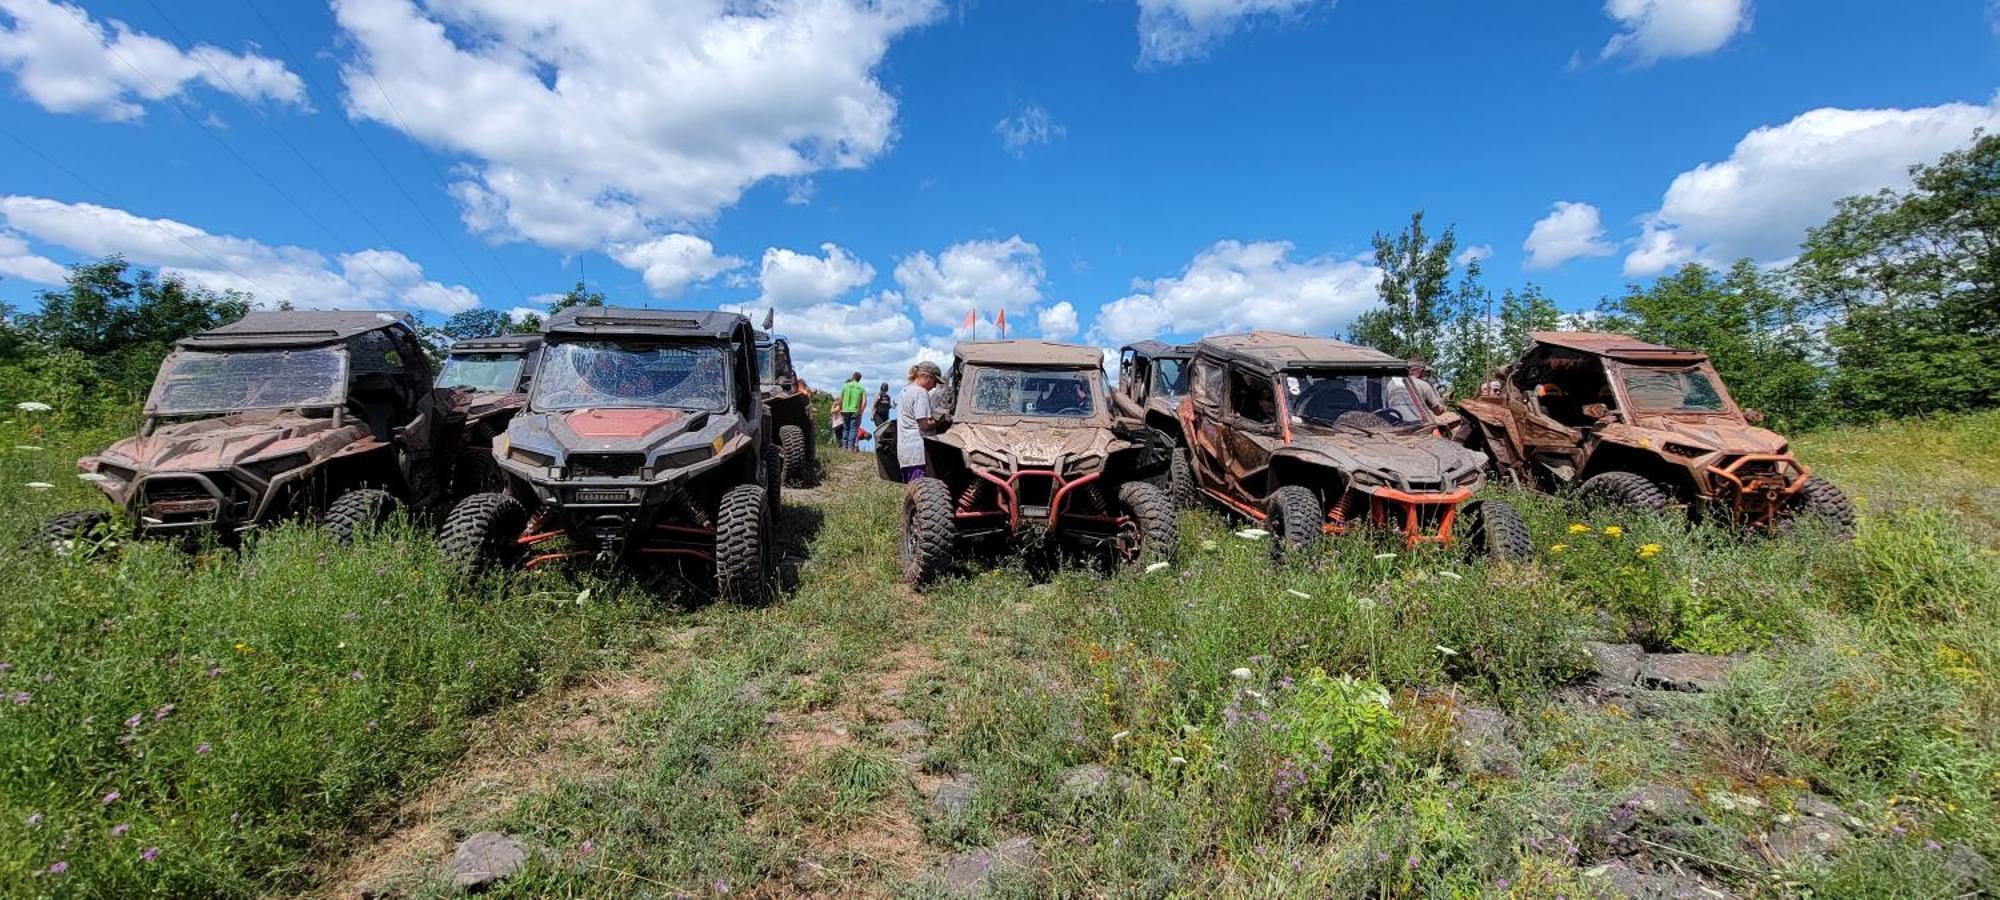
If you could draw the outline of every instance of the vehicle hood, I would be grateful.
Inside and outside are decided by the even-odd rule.
[[[1751,425],[1730,417],[1716,416],[1686,416],[1640,416],[1630,425],[1621,424],[1605,429],[1604,438],[1632,444],[1649,449],[1658,449],[1667,441],[1735,455],[1752,453],[1771,454],[1784,452],[1788,443],[1783,436],[1767,429]]]
[[[83,463],[103,462],[144,473],[177,471],[202,472],[226,469],[253,460],[273,458],[303,452],[313,459],[320,459],[369,436],[366,428],[352,420],[337,428],[332,418],[308,418],[293,412],[249,412],[160,426],[150,435],[120,440],[95,457],[86,457]]]
[[[1389,433],[1361,434],[1332,429],[1322,430],[1308,426],[1295,429],[1292,442],[1279,453],[1306,459],[1314,459],[1355,476],[1355,487],[1365,490],[1374,486],[1390,486],[1401,490],[1434,491],[1464,487],[1477,488],[1482,480],[1482,470],[1487,460],[1486,455],[1425,431],[1407,434]]]
[[[560,461],[570,453],[622,452],[647,454],[649,458],[663,448],[709,442],[726,434],[738,418],[734,413],[693,412],[680,409],[591,409],[559,412],[521,412],[508,423],[507,438],[510,446],[548,455]]]
[[[1022,421],[1003,425],[960,421],[933,439],[963,450],[970,464],[974,452],[1000,460],[1007,468],[1044,467],[1065,468],[1079,460],[1104,457],[1130,445],[1108,427],[1055,425],[1034,421]]]

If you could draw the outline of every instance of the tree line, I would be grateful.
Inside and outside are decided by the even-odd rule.
[[[1356,319],[1348,338],[1401,356],[1425,358],[1462,397],[1525,348],[1527,331],[1559,328],[1620,332],[1653,342],[1707,351],[1742,406],[1763,410],[1775,424],[1792,428],[1992,407],[2000,393],[2000,136],[1982,136],[1970,146],[1913,168],[1911,187],[1842,199],[1829,220],[1809,231],[1795,260],[1773,267],[1741,259],[1723,269],[1693,262],[1647,285],[1629,284],[1622,295],[1602,298],[1593,310],[1565,314],[1533,284],[1494,297],[1475,258],[1455,266],[1458,244],[1452,227],[1432,236],[1420,210],[1396,236],[1374,236],[1374,260],[1383,273],[1379,305]]]
[[[1766,268],[1745,258],[1720,269],[1693,262],[1647,285],[1632,284],[1588,311],[1567,314],[1533,283],[1492,293],[1476,258],[1458,262],[1459,244],[1452,226],[1432,235],[1420,210],[1398,234],[1373,236],[1381,303],[1354,321],[1348,339],[1401,356],[1425,358],[1462,397],[1524,349],[1529,331],[1565,328],[1623,332],[1646,340],[1707,351],[1742,405],[1763,410],[1775,424],[1790,428],[1991,407],[2000,393],[2000,136],[1981,136],[1971,146],[1913,168],[1910,188],[1842,199],[1828,221],[1810,230],[1795,261]],[[239,319],[254,303],[249,294],[206,289],[111,258],[72,266],[64,287],[38,292],[39,310],[23,314],[0,305],[0,401],[40,400],[76,415],[128,412],[146,395],[158,364],[177,339]],[[541,318],[475,308],[424,329],[426,341],[440,354],[453,340],[540,329]],[[576,305],[604,306],[605,296],[580,282],[548,304],[548,314]]]

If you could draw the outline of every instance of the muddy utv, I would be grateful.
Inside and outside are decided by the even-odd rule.
[[[496,565],[532,568],[567,558],[588,557],[627,562],[646,560],[683,563],[712,574],[720,597],[737,602],[757,602],[768,594],[772,567],[770,535],[778,500],[780,462],[770,443],[759,387],[755,336],[746,317],[731,313],[577,307],[558,312],[547,322],[539,367],[525,406],[492,448],[506,487],[469,496],[450,511],[440,535],[441,550],[461,570],[472,574]]]
[[[1137,420],[1117,416],[1110,406],[1099,349],[1033,340],[959,342],[938,412],[945,427],[930,435],[901,435],[888,425],[878,435],[877,458],[882,477],[897,481],[896,442],[915,439],[925,442],[927,476],[906,486],[900,558],[906,580],[920,585],[945,574],[965,551],[1019,546],[1085,550],[1120,563],[1167,558],[1175,542],[1175,512],[1167,493],[1148,481],[1164,464],[1167,449],[1157,434]]]
[[[1194,345],[1172,345],[1150,340],[1127,345],[1121,349],[1119,381],[1112,399],[1117,412],[1123,416],[1140,420],[1166,437],[1174,449],[1167,469],[1154,482],[1168,492],[1178,509],[1191,508],[1198,500],[1178,416],[1179,408],[1187,392],[1187,366],[1193,355]]]
[[[491,451],[494,441],[505,431],[508,421],[523,407],[535,370],[542,341],[540,334],[512,334],[459,340],[450,347],[437,377],[437,387],[464,391],[463,404],[465,408],[464,439],[458,469],[459,495],[498,489],[504,485]]]
[[[181,340],[163,362],[145,405],[141,432],[79,461],[79,476],[103,490],[133,536],[194,538],[207,532],[228,543],[244,532],[283,520],[318,518],[343,541],[364,526],[382,521],[400,504],[432,509],[447,503],[463,417],[463,395],[433,388],[432,371],[407,314],[331,311],[259,311],[231,324]],[[109,533],[113,516],[102,510],[67,512],[46,524],[44,538],[54,547],[65,548],[93,533]]]
[[[1532,332],[1529,350],[1501,372],[1499,393],[1458,403],[1466,420],[1456,434],[1465,445],[1490,455],[1494,469],[1508,480],[1549,492],[1575,488],[1585,505],[1663,511],[1678,507],[1690,515],[1754,529],[1776,529],[1803,515],[1824,519],[1838,534],[1852,533],[1855,512],[1842,492],[1795,459],[1784,437],[1759,426],[1762,414],[1738,408],[1704,353],[1652,344],[1619,334],[1584,332]]]
[[[788,341],[782,336],[759,331],[757,349],[761,395],[783,465],[785,485],[804,488],[818,484],[821,472],[818,460],[812,397],[806,383],[797,376],[791,357]]]
[[[1261,331],[1206,338],[1198,343],[1189,369],[1190,393],[1179,410],[1197,490],[1217,504],[1262,525],[1277,556],[1303,547],[1322,537],[1369,526],[1400,533],[1407,548],[1425,544],[1452,546],[1496,558],[1523,558],[1532,552],[1526,527],[1517,511],[1500,500],[1469,500],[1483,486],[1485,458],[1440,436],[1435,418],[1412,394],[1405,361],[1375,350],[1329,339]]]

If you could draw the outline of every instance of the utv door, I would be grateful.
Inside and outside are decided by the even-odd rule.
[[[1226,463],[1223,456],[1223,399],[1226,392],[1226,374],[1222,365],[1211,359],[1199,358],[1192,363],[1189,396],[1183,401],[1186,418],[1183,425],[1196,483],[1205,489],[1229,493]]]
[[[1274,381],[1267,375],[1232,365],[1228,371],[1228,388],[1222,446],[1227,462],[1226,471],[1231,491],[1242,500],[1253,503],[1261,502],[1271,488],[1267,478],[1274,446],[1282,441],[1281,406]]]

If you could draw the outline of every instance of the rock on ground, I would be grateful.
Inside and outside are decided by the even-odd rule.
[[[1471,706],[1459,706],[1452,710],[1453,731],[1452,748],[1461,770],[1471,773],[1510,777],[1518,774],[1522,764],[1522,752],[1507,736],[1512,722],[1503,714],[1495,710]]]
[[[1733,658],[1687,653],[1649,655],[1642,660],[1639,667],[1638,682],[1641,686],[1669,690],[1692,691],[1714,691],[1726,685],[1728,671],[1737,663]]]
[[[969,810],[978,790],[978,779],[970,773],[961,773],[938,785],[932,794],[930,806],[934,814],[941,818],[953,818],[962,816]]]
[[[1766,842],[1773,860],[1781,866],[1789,866],[1827,856],[1837,850],[1850,836],[1843,826],[1827,820],[1810,816],[1796,817],[1792,822],[1774,827],[1768,835]]]
[[[1636,683],[1645,654],[1639,645],[1630,643],[1616,644],[1593,641],[1587,641],[1582,644],[1583,650],[1591,659],[1598,676],[1595,680],[1600,686],[1611,688],[1630,687]]]
[[[1017,837],[1000,841],[990,846],[961,852],[947,859],[940,872],[944,890],[949,895],[961,897],[976,897],[989,895],[1000,882],[1029,874],[1039,863],[1039,855],[1031,838]]]
[[[1623,860],[1615,860],[1587,869],[1583,874],[1586,881],[1605,890],[1610,896],[1646,900],[1726,900],[1734,895],[1696,876],[1674,873],[1658,874],[1638,868]]]
[[[454,888],[475,892],[483,890],[515,874],[527,860],[526,846],[514,838],[495,832],[474,833],[459,845],[447,866],[446,873]]]

